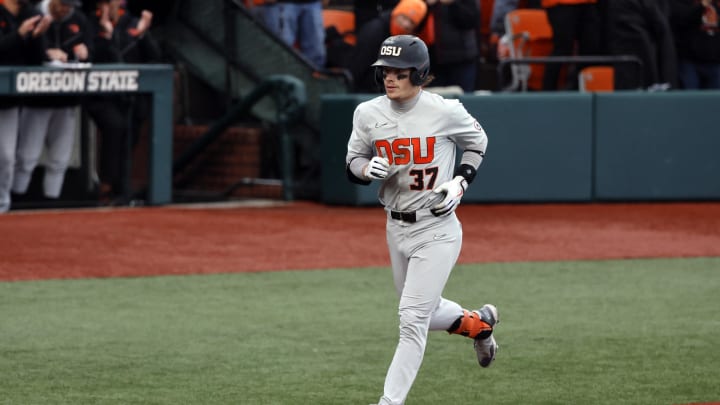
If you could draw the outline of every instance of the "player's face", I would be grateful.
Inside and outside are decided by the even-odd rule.
[[[419,86],[414,86],[410,80],[411,69],[401,69],[385,67],[383,69],[383,82],[387,96],[392,100],[400,102],[409,100],[416,96],[420,88]]]

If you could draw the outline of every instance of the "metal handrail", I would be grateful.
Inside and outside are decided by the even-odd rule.
[[[276,124],[281,137],[281,146],[284,200],[293,200],[293,153],[292,140],[287,131],[287,127],[299,119],[307,102],[307,97],[304,84],[295,77],[287,75],[273,75],[264,80],[245,97],[231,108],[225,115],[211,125],[206,132],[185,149],[173,163],[173,175],[180,173],[211,144],[223,134],[228,128],[251,110],[254,105],[266,96],[272,97],[277,109],[277,117]]]
[[[643,67],[643,61],[636,56],[632,55],[602,56],[596,56],[588,55],[586,56],[559,56],[537,57],[511,58],[504,59],[499,61],[497,68],[498,87],[506,91],[505,86],[504,73],[506,66],[510,66],[518,64],[526,65],[533,64],[590,64],[607,65],[620,63],[621,64],[632,64],[636,66],[636,75],[638,86],[636,87],[641,88],[644,82]]]

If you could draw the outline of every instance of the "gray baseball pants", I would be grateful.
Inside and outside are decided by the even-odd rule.
[[[18,135],[19,109],[17,106],[12,108],[0,109],[0,212],[6,212],[10,209],[11,203],[10,193],[12,185],[15,162],[15,154]]]
[[[445,299],[441,295],[461,250],[462,240],[462,226],[454,213],[444,217],[435,217],[427,209],[417,211],[417,222],[410,223],[388,217],[386,230],[395,287],[400,298],[399,305],[399,341],[385,380],[384,393],[379,403],[389,405],[399,405],[403,404],[416,377],[423,359],[429,330],[447,330],[463,313],[463,309],[458,303]]]
[[[43,182],[43,190],[46,197],[51,198],[59,198],[62,188],[65,174],[71,157],[74,144],[77,123],[75,106],[45,108],[25,107],[21,109],[14,180],[12,188],[15,193],[23,194],[27,191],[32,175],[45,146],[47,153],[46,169]]]

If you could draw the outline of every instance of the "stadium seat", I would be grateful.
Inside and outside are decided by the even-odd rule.
[[[614,68],[609,66],[592,66],[581,69],[578,79],[580,92],[610,92],[614,91]]]
[[[333,9],[325,8],[323,11],[323,19],[325,30],[329,27],[334,26],[337,31],[348,44],[355,45],[356,41],[355,32],[355,16],[353,12],[348,10]]]
[[[511,58],[540,57],[550,56],[553,48],[553,33],[544,9],[517,9],[508,13],[505,17],[506,34],[509,40],[509,53]],[[544,64],[531,64],[527,65],[515,64],[511,66],[512,81],[509,90],[542,90],[542,83],[544,71]]]

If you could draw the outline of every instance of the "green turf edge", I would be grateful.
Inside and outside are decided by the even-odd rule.
[[[0,283],[0,404],[366,404],[376,401],[381,393],[385,372],[397,340],[396,304],[389,268],[354,269],[110,279],[55,280]],[[669,404],[720,401],[718,337],[720,333],[720,258],[693,258],[461,265],[455,269],[443,295],[472,309],[490,301],[499,307],[502,321],[495,334],[501,346],[496,363],[489,369],[478,368],[468,339],[440,332],[431,334],[425,359],[407,404],[469,403],[474,404]]]

